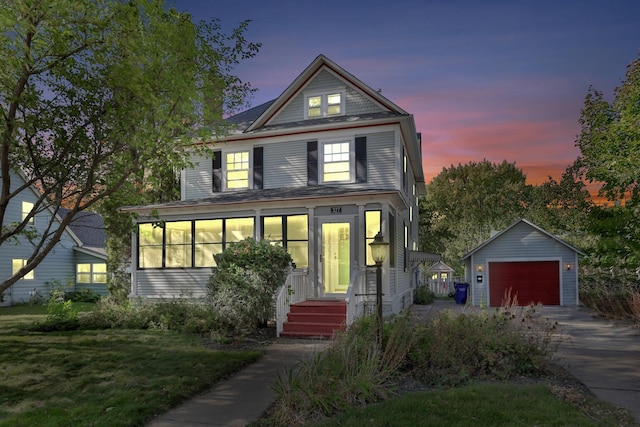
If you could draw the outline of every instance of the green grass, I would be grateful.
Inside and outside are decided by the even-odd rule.
[[[103,426],[126,425],[142,425],[155,415],[162,413],[191,396],[209,388],[215,383],[257,359],[260,352],[220,352],[205,348],[199,336],[179,334],[165,331],[113,330],[42,333],[28,332],[24,329],[34,322],[46,319],[46,306],[19,306],[0,309],[0,422],[0,426],[30,426],[37,425],[58,426],[81,425]]]
[[[476,384],[463,387],[423,392],[414,392],[383,403],[349,411],[324,422],[315,425],[319,427],[344,426],[430,426],[434,427],[485,426],[607,426],[632,425],[623,423],[611,415],[597,418],[585,414],[579,407],[570,404],[554,396],[544,384],[530,385],[504,384]]]

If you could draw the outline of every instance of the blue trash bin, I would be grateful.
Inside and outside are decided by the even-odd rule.
[[[469,285],[470,284],[464,283],[459,283],[455,284],[455,300],[456,304],[466,304]]]

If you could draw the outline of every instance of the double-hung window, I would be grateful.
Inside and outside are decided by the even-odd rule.
[[[86,284],[103,284],[107,282],[107,276],[106,263],[79,263],[77,265],[76,282]]]
[[[22,201],[22,208],[21,206],[22,212],[22,220],[24,221],[29,215],[34,207],[34,204],[30,202]],[[27,224],[33,225],[34,223],[34,217],[31,217],[27,222]]]
[[[249,188],[249,170],[250,166],[249,159],[249,151],[242,151],[240,152],[236,152],[226,153],[225,159],[226,161],[226,185],[228,189],[240,189]]]
[[[25,259],[12,259],[12,274],[16,274],[19,270],[27,264],[27,260]],[[22,278],[22,280],[32,280],[35,278],[34,271],[35,270],[31,270],[31,271],[25,274]]]
[[[305,97],[306,108],[305,111],[305,118],[308,119],[344,115],[345,112],[344,105],[345,96],[344,91],[336,91],[332,92],[310,94]]]
[[[352,180],[352,173],[351,142],[327,142],[322,145],[323,152],[322,157],[322,172],[323,182],[343,182]]]

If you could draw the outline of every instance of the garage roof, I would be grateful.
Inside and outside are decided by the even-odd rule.
[[[520,223],[524,223],[533,228],[542,234],[556,241],[581,255],[585,255],[583,252],[559,238],[525,219],[520,219],[508,227],[493,236],[485,241],[475,248],[463,256],[463,260],[469,257],[488,245],[501,236],[506,233]]]

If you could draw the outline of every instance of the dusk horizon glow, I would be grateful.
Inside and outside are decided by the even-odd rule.
[[[237,66],[236,75],[258,89],[251,102],[252,107],[276,98],[319,54],[323,54],[415,117],[417,131],[422,134],[424,175],[427,184],[445,168],[484,160],[515,163],[526,175],[528,184],[541,184],[550,176],[559,181],[562,173],[580,154],[575,142],[580,130],[579,117],[589,87],[602,92],[607,100],[613,100],[614,89],[624,80],[627,65],[640,54],[640,2],[626,0],[606,1],[602,0],[517,2],[501,0],[481,2],[463,0],[443,1],[400,0],[382,6],[359,0],[351,2],[328,0],[323,2],[274,0],[268,3],[252,0],[221,3],[197,0],[175,1],[178,10],[190,12],[195,20],[219,18],[224,31],[228,32],[244,20],[251,20],[246,35],[249,41],[263,43],[259,55]]]

